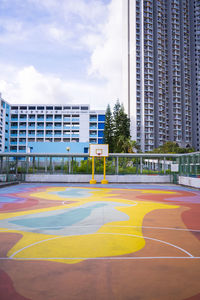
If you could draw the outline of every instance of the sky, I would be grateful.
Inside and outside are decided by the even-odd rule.
[[[106,109],[107,104],[113,105],[118,98],[121,102],[121,84],[122,42],[121,38],[122,0],[0,0],[0,91],[4,100],[10,103],[63,104],[69,103],[88,104],[94,109]]]

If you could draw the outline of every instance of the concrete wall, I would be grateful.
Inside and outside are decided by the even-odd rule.
[[[198,188],[200,188],[200,178],[187,177],[179,176],[179,184],[193,187]]]
[[[27,174],[25,178],[25,181],[30,182],[55,182],[76,183],[89,183],[89,180],[90,182],[92,176],[83,174],[77,175],[69,174],[71,175],[53,174]],[[110,183],[170,183],[170,175],[165,175],[161,176],[159,175],[153,176],[155,175],[110,175],[106,176],[106,178],[109,182]],[[95,179],[99,184],[103,178],[103,175],[95,175]]]

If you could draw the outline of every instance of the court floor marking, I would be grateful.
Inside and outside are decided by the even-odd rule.
[[[97,233],[95,234],[102,235],[116,235],[127,236],[139,238],[147,239],[161,243],[162,243],[175,248],[183,252],[189,256],[190,257],[194,257],[193,255],[184,249],[180,247],[170,243],[166,242],[165,241],[153,238],[144,236],[140,236],[131,234],[113,233]],[[26,249],[39,244],[44,243],[51,240],[68,237],[74,237],[74,235],[65,235],[67,236],[62,236],[51,238],[44,240],[28,245],[27,246],[20,249],[12,254],[9,258],[12,258],[17,254]]]
[[[36,260],[34,261],[43,260],[142,260],[161,259],[190,259],[200,259],[200,257],[194,256],[191,257],[187,256],[156,256],[144,257],[140,256],[136,257],[122,257],[117,256],[113,257],[62,257],[52,257],[44,258],[46,257],[37,258],[31,257],[27,258],[19,257],[21,258],[11,257],[0,257],[0,261],[3,260]]]
[[[108,225],[104,224],[103,226],[107,227],[128,228],[141,228],[150,229],[167,230],[177,231],[196,232],[200,232],[200,230],[199,229],[181,228],[166,227],[162,227],[144,226],[137,226],[119,225]],[[89,224],[87,225],[73,225],[73,228],[84,228],[91,227],[102,226],[102,224]],[[33,230],[36,229],[49,229],[60,228],[64,228],[67,226],[50,226],[46,227],[34,227]],[[9,231],[14,229],[0,229],[0,232]]]

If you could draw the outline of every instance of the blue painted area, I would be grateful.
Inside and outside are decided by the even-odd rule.
[[[89,207],[82,208],[78,208],[62,213],[52,216],[51,216],[39,218],[19,219],[21,220],[10,221],[10,223],[27,227],[31,228],[40,227],[46,228],[50,227],[51,230],[57,230],[61,229],[58,227],[65,227],[70,226],[85,219],[86,218],[91,214],[93,210],[108,205],[105,203],[98,203],[100,204],[93,205]],[[53,228],[52,226],[53,223]]]
[[[98,137],[103,137],[104,135],[103,136],[103,132],[104,131],[100,130],[98,132]]]
[[[89,148],[89,143],[85,142],[77,142],[79,143],[73,142],[66,143],[64,142],[29,142],[27,146],[31,148],[31,153],[84,153],[84,148]],[[68,146],[70,149],[71,150],[67,151],[66,147],[67,149]]]
[[[69,189],[71,188],[64,190],[66,191],[51,192],[51,194],[55,194],[65,198],[86,198],[91,197],[91,191],[86,189]]]
[[[84,147],[84,153],[88,153],[89,152],[89,148],[88,147]]]
[[[98,144],[103,144],[103,139],[98,139]]]
[[[15,197],[10,196],[12,197],[7,196],[9,197],[0,197],[0,207],[1,205],[2,204],[9,203],[24,202],[20,197],[20,199]]]
[[[9,197],[0,197],[0,208],[2,208],[5,204],[12,203],[23,203],[27,200],[26,199],[13,197],[11,196],[12,197],[7,196]]]
[[[98,115],[98,121],[103,122],[105,122],[105,115]]]
[[[14,193],[23,192],[29,192],[30,189],[38,188],[59,187],[70,187],[68,188],[75,187],[86,187],[91,190],[91,185],[89,184],[85,184],[79,183],[81,184],[76,184],[68,183],[70,184],[62,183],[25,183],[23,184],[10,186],[8,187],[2,187],[0,190],[0,195],[10,194]],[[96,184],[94,187],[99,189],[104,188],[113,189],[111,188],[119,189],[117,188],[124,189],[146,189],[167,190],[188,191],[200,194],[200,191],[197,189],[186,187],[176,185],[148,184],[109,184],[109,187],[108,185]]]
[[[98,123],[98,129],[102,129],[103,130],[105,126],[105,123]]]

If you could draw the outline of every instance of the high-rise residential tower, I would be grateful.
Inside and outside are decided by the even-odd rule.
[[[132,139],[136,140],[140,145],[143,151],[150,151],[168,141],[172,141],[176,142],[181,146],[193,145],[198,149],[196,136],[199,126],[196,117],[198,116],[197,109],[198,95],[192,92],[191,88],[194,83],[194,78],[198,84],[197,70],[193,71],[193,65],[198,64],[195,57],[195,51],[198,52],[197,45],[197,38],[199,35],[197,28],[199,5],[199,1],[191,0],[123,0],[123,43],[124,47],[123,51],[123,100],[126,109],[131,119],[131,129]]]
[[[190,16],[191,38],[191,66],[192,66],[191,70],[192,78],[191,83],[192,107],[193,116],[192,120],[193,132],[192,136],[193,144],[196,150],[200,150],[200,1],[196,0],[190,2],[190,12],[191,18]]]

